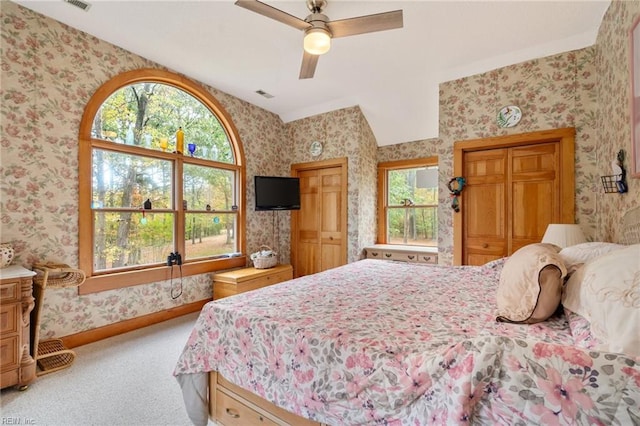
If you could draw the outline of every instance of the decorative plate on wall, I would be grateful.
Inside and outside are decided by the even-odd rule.
[[[322,143],[318,141],[315,141],[310,144],[309,150],[311,155],[314,156],[319,156],[322,152],[323,148]]]
[[[522,117],[522,112],[520,108],[514,105],[505,106],[498,112],[497,117],[497,122],[498,126],[505,128],[513,127],[518,124]]]

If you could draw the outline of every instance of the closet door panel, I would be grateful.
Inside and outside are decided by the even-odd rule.
[[[319,187],[320,181],[317,171],[312,170],[308,171],[304,171],[299,174],[300,184],[301,209],[295,213],[296,218],[295,235],[296,243],[295,253],[291,253],[294,260],[294,266],[297,276],[301,276],[311,274],[317,270],[319,263],[318,248],[320,241],[319,221],[320,221],[319,209],[320,205]]]
[[[511,164],[511,186],[509,195],[510,203],[510,229],[509,254],[528,244],[540,242],[549,223],[560,223],[559,182],[559,166],[558,143],[552,143],[512,148],[510,152]]]
[[[465,264],[481,264],[504,256],[506,252],[506,232],[507,228],[506,215],[506,184],[507,150],[501,149],[495,149],[486,151],[470,152],[465,157],[465,178],[467,182],[463,192],[464,200],[465,245],[463,256]]]
[[[346,229],[347,225],[346,202],[347,189],[346,158],[342,160],[329,160],[329,162],[307,163],[292,166],[292,174],[300,178],[301,200],[301,209],[292,213],[292,260],[295,277],[312,274],[345,264],[346,260]]]
[[[321,219],[321,248],[320,271],[330,269],[344,264],[342,257],[343,248],[342,233],[343,227],[347,225],[343,223],[342,214],[342,169],[338,167],[320,170],[320,174],[322,183],[321,190],[322,208]]]

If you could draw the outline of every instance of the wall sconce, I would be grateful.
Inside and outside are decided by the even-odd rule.
[[[624,158],[624,150],[620,150],[617,155],[617,159],[612,162],[613,175],[601,176],[601,178],[605,193],[626,193],[628,189],[626,181],[626,171],[623,164]]]

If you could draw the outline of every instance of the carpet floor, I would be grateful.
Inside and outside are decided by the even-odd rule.
[[[185,410],[180,387],[172,374],[174,367],[197,317],[194,313],[90,344],[75,348],[76,360],[69,368],[38,377],[24,392],[13,387],[2,390],[0,424],[27,425],[99,425],[186,426],[191,425]]]

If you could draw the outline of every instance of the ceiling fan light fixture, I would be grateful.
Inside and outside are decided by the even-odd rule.
[[[330,34],[326,29],[322,28],[309,28],[305,33],[303,44],[304,46],[304,50],[310,54],[315,55],[321,55],[326,53],[330,50],[331,44],[331,38]]]

